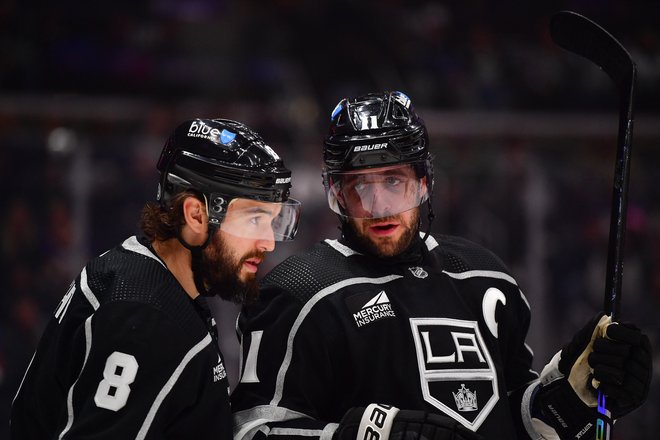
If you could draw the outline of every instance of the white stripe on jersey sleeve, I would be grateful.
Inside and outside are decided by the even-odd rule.
[[[269,434],[270,430],[265,424],[273,422],[280,422],[295,419],[303,418],[312,419],[308,415],[282,407],[267,405],[260,405],[253,408],[237,412],[233,414],[234,427],[233,432],[233,437],[235,440],[248,439],[252,439],[257,432],[264,432],[265,436]]]
[[[539,386],[540,380],[536,380],[531,383],[525,391],[521,403],[521,412],[523,424],[530,438],[534,440],[558,440],[560,439],[556,431],[550,426],[539,419],[532,417],[531,410],[532,402]]]
[[[174,371],[155,399],[136,437],[136,440],[142,440],[145,438],[159,408],[162,403],[174,386],[188,363],[200,352],[211,343],[212,339],[208,332],[205,337],[188,351]]]
[[[69,390],[67,398],[68,421],[65,427],[58,437],[61,440],[65,434],[69,431],[74,421],[73,402],[73,391],[85,367],[91,349],[92,341],[92,333],[91,322],[93,315],[90,315],[86,320],[84,325],[85,329],[86,348],[85,353],[84,361],[78,377]]]
[[[146,247],[138,241],[136,236],[132,236],[127,239],[122,243],[122,247],[127,250],[137,253],[152,259],[156,261],[160,264],[167,269],[163,262]]]
[[[28,373],[36,355],[36,351],[35,351],[24,374],[20,384],[12,402],[12,406],[14,405],[14,401],[15,401],[19,394],[25,379]]]
[[[499,279],[505,280],[516,286],[518,285],[514,278],[504,272],[483,270],[474,270],[462,272],[457,272],[459,273],[444,271],[443,269],[443,273],[452,278],[461,280],[476,277],[483,277]]]
[[[325,239],[324,241],[330,246],[340,253],[346,257],[349,257],[353,255],[361,255],[360,253],[341,243],[335,239]]]
[[[361,284],[384,284],[403,277],[400,275],[389,275],[383,277],[377,278],[359,277],[346,279],[329,286],[316,293],[302,308],[293,324],[288,337],[286,352],[276,380],[275,392],[270,404],[274,406],[278,405],[282,397],[284,380],[291,361],[293,341],[301,324],[314,306],[323,298],[347,286]]]
[[[98,300],[88,285],[86,267],[84,267],[80,275],[80,286],[83,293],[95,311],[99,308],[100,304]]]
[[[324,241],[330,246],[346,257],[349,257],[353,255],[362,255],[362,254],[341,243],[335,239],[325,239]],[[434,249],[439,245],[435,239],[430,234],[425,242],[428,250],[430,251]],[[419,234],[422,239],[426,233],[425,233],[420,231]]]
[[[330,423],[325,426],[319,439],[320,440],[331,440],[335,432],[339,425],[338,423]]]

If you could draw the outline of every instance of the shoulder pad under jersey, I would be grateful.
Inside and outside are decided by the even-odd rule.
[[[274,289],[287,292],[298,300],[304,303],[312,296],[323,289],[334,284],[355,276],[350,267],[350,262],[348,258],[325,244],[319,243],[306,251],[289,257],[279,264],[265,276],[260,285],[261,289]]]
[[[131,237],[118,246],[101,255],[89,261],[84,270],[86,288],[96,297],[100,305],[111,302],[126,301],[137,303],[159,310],[183,325],[197,327],[200,321],[186,293],[159,258],[154,255],[149,249],[138,241],[135,237]]]
[[[437,241],[438,245],[431,251],[438,255],[443,261],[443,265],[444,269],[450,272],[459,273],[468,271],[479,270],[503,272],[509,274],[509,271],[500,258],[491,251],[482,246],[464,238],[453,236],[432,234],[432,237]]]

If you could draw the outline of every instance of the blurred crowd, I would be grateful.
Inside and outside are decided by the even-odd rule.
[[[395,88],[407,92],[429,125],[436,169],[433,230],[467,237],[494,250],[513,271],[531,303],[533,320],[530,341],[538,356],[538,367],[591,315],[602,307],[614,161],[615,127],[601,127],[594,132],[525,137],[514,130],[477,136],[447,128],[442,115],[461,113],[477,132],[485,116],[510,111],[531,112],[536,123],[550,125],[543,115],[560,113],[559,123],[570,124],[571,115],[615,114],[618,96],[607,76],[586,62],[555,47],[546,32],[549,15],[559,9],[575,9],[606,25],[628,47],[639,67],[637,112],[651,120],[660,116],[660,34],[657,28],[660,6],[653,2],[577,1],[519,4],[470,0],[452,3],[388,0],[376,2],[282,0],[258,2],[152,0],[102,2],[5,2],[0,7],[1,46],[0,69],[0,217],[0,420],[8,420],[8,408],[48,318],[85,262],[137,232],[138,214],[144,202],[155,198],[157,175],[154,163],[170,130],[185,118],[224,117],[244,121],[275,146],[293,172],[293,196],[303,201],[302,227],[295,242],[280,245],[262,270],[322,238],[338,236],[337,222],[326,206],[320,178],[321,143],[332,107],[344,95]],[[660,165],[660,133],[641,126],[634,145],[624,277],[623,318],[641,323],[660,353],[660,327],[655,316],[660,309],[660,188],[656,171]],[[660,430],[660,380],[656,374],[649,403],[616,426],[616,439],[640,439]],[[215,307],[231,379],[238,375],[234,323],[238,307],[217,301]]]
[[[53,91],[98,94],[139,95],[171,102],[200,98],[224,100],[257,100],[278,106],[284,111],[294,104],[325,108],[342,95],[362,92],[365,85],[379,89],[402,83],[419,104],[452,108],[511,108],[526,109],[576,106],[599,108],[605,102],[613,102],[609,94],[602,94],[609,80],[552,44],[547,29],[551,14],[562,9],[575,9],[602,24],[629,48],[640,68],[640,83],[644,92],[638,96],[639,109],[651,109],[660,97],[660,86],[657,79],[660,68],[660,38],[657,28],[660,6],[655,2],[629,2],[621,0],[573,0],[521,3],[505,0],[494,7],[486,0],[444,2],[389,0],[360,2],[345,0],[307,2],[299,0],[254,1],[204,0],[99,1],[92,3],[79,0],[56,2],[32,0],[2,2],[0,13],[2,55],[0,81],[4,91],[38,93]],[[298,124],[313,121],[315,111],[297,114]]]

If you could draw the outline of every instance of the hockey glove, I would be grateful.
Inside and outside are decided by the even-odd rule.
[[[597,414],[597,387],[601,387],[607,398],[607,407],[613,419],[623,416],[641,405],[646,399],[649,391],[652,367],[650,343],[648,337],[631,324],[611,323],[609,317],[600,313],[574,336],[544,369],[541,375],[541,386],[534,399],[535,416],[552,426],[562,438],[573,438],[580,433],[585,434],[595,428],[595,421]]]
[[[378,404],[371,404],[367,407],[352,408],[345,414],[333,436],[333,440],[483,440],[482,436],[469,430],[452,418],[422,411],[408,410],[400,410],[395,407]]]

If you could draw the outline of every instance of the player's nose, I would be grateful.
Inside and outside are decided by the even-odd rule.
[[[257,241],[257,247],[260,251],[265,252],[272,252],[275,248],[275,238],[273,229],[269,228],[267,233],[261,237]]]

